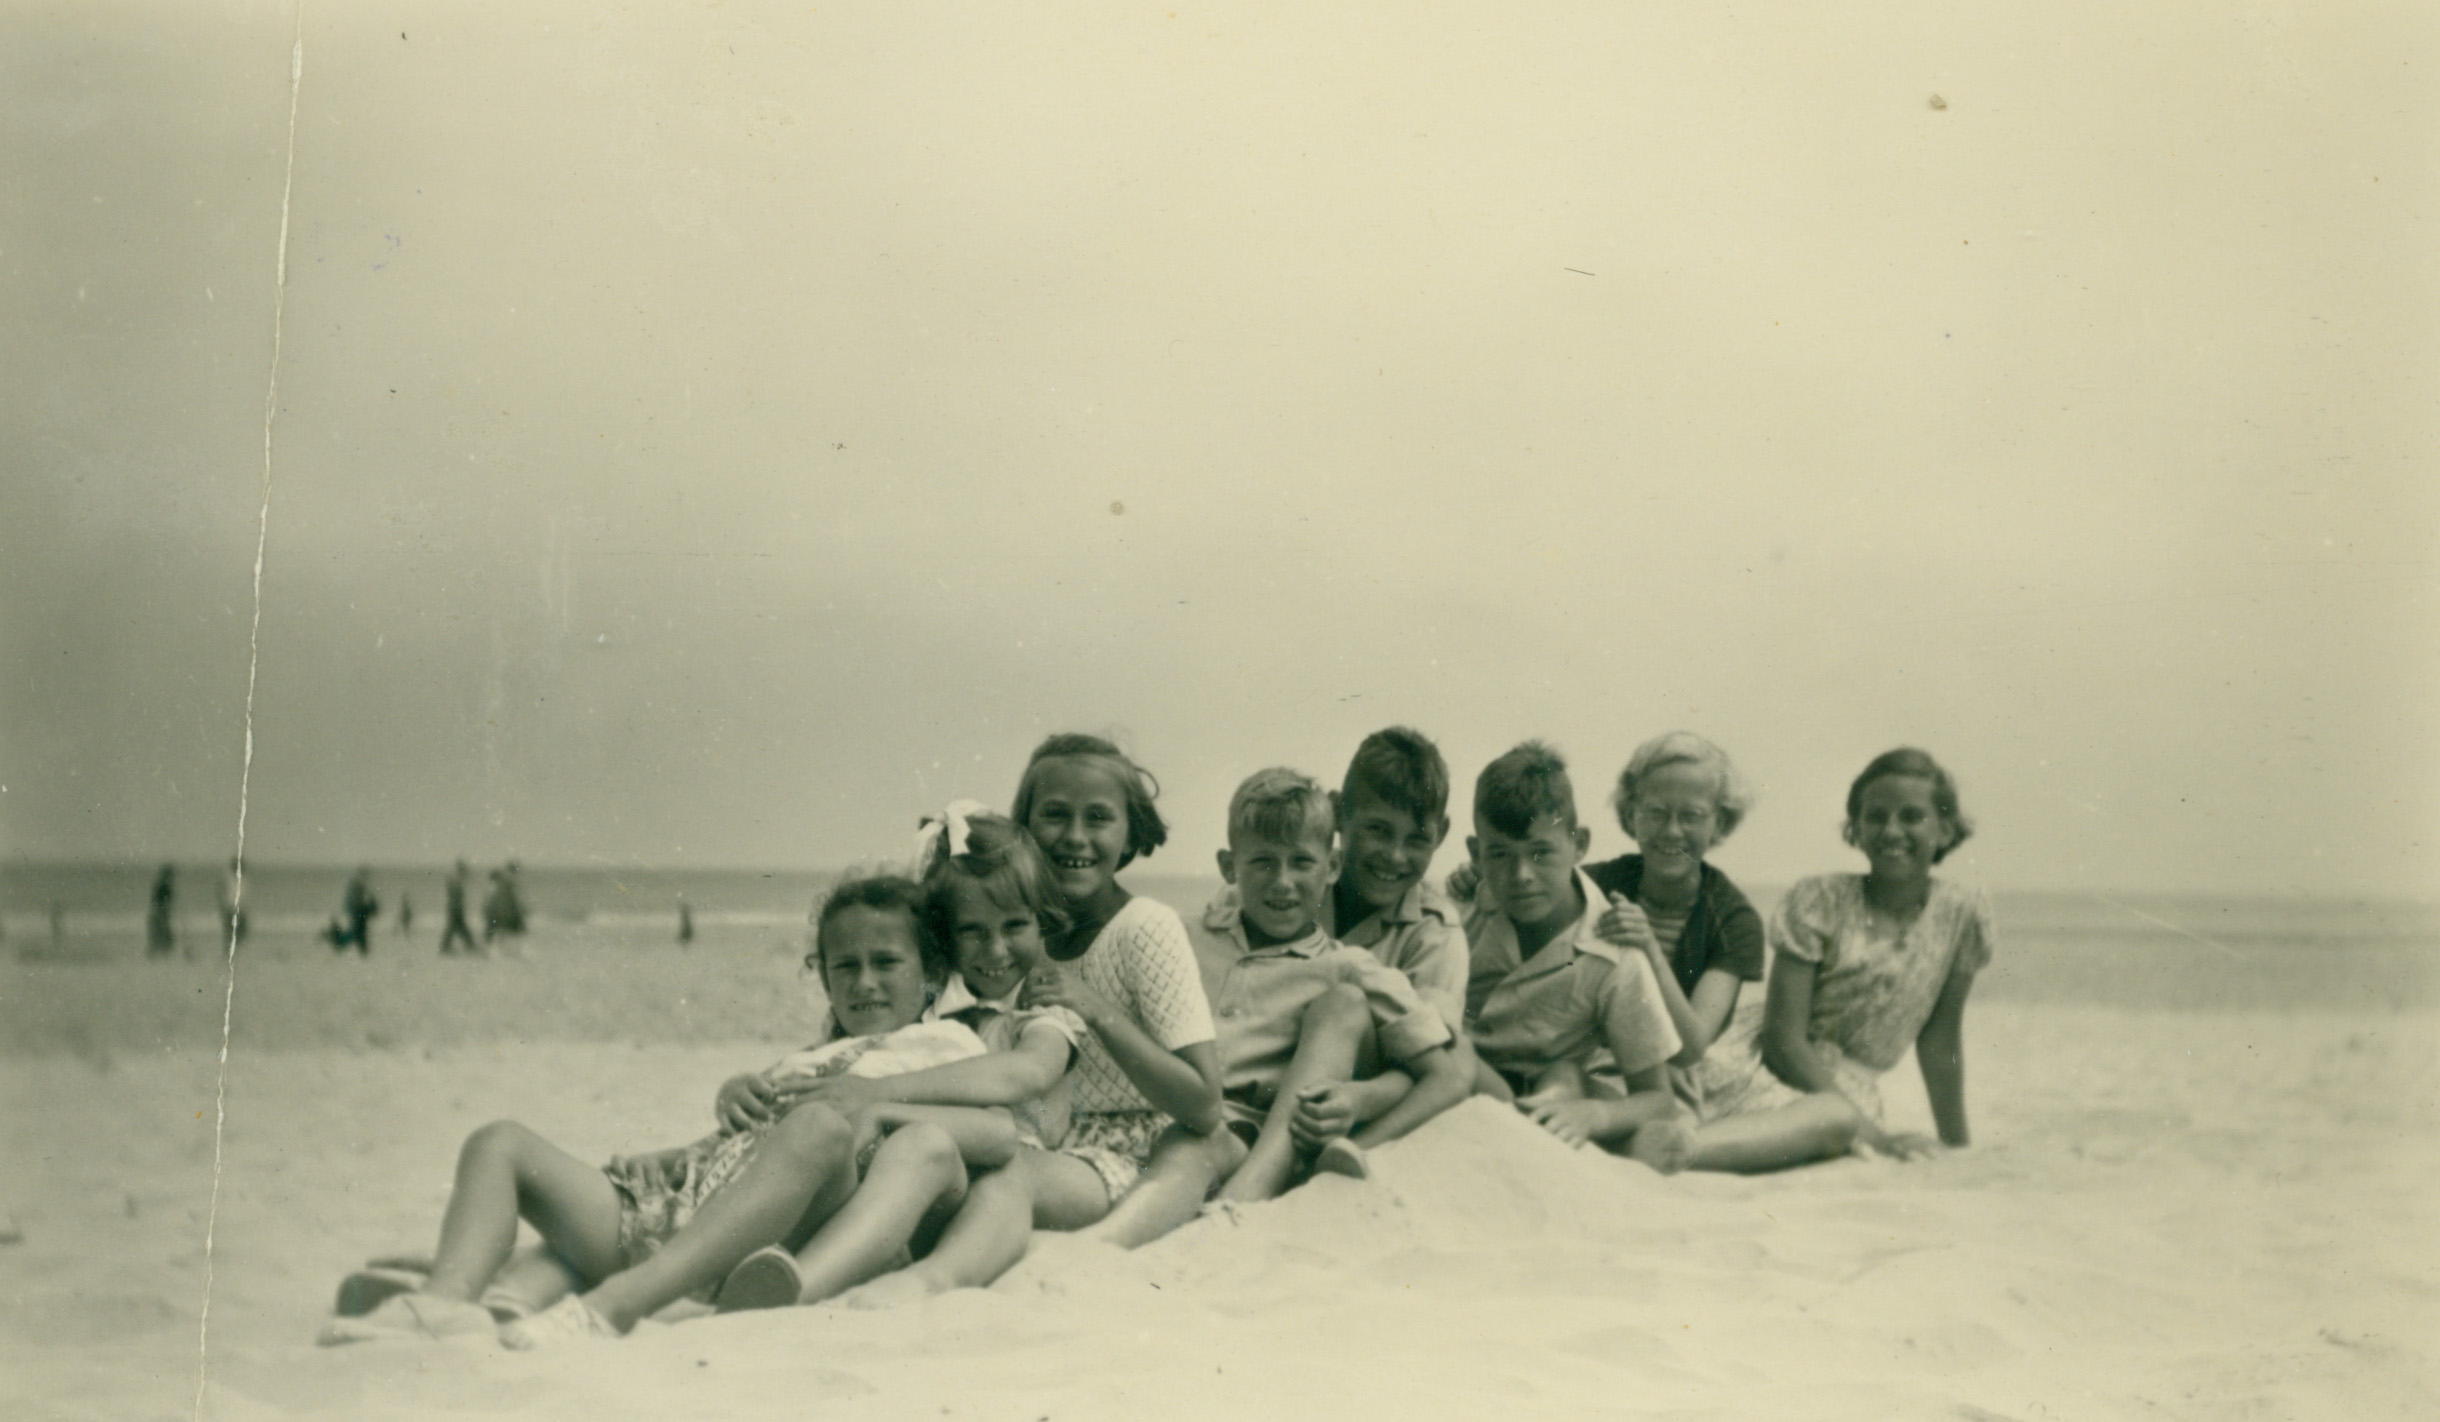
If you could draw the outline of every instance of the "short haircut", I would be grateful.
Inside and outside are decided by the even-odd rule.
[[[832,921],[848,910],[859,908],[904,915],[912,940],[917,949],[926,979],[936,983],[945,978],[950,966],[944,945],[931,931],[922,908],[923,892],[915,882],[895,873],[846,878],[836,885],[816,910],[813,960],[827,988],[826,942]]]
[[[1231,796],[1227,828],[1232,839],[1241,834],[1279,843],[1298,843],[1318,829],[1327,845],[1336,823],[1334,797],[1318,781],[1292,769],[1274,766],[1248,777]]]
[[[1117,781],[1124,797],[1128,826],[1127,848],[1119,863],[1121,868],[1137,857],[1148,857],[1167,840],[1168,828],[1154,804],[1159,792],[1158,781],[1107,738],[1079,733],[1057,733],[1045,739],[1031,755],[1013,803],[1011,817],[1020,827],[1028,823],[1034,795],[1037,769],[1048,760],[1077,758],[1097,765]]]
[[[1611,798],[1621,827],[1632,833],[1630,819],[1638,788],[1645,778],[1664,767],[1680,764],[1693,765],[1712,774],[1716,782],[1715,811],[1718,838],[1726,838],[1741,822],[1754,800],[1750,787],[1724,751],[1710,740],[1691,732],[1675,731],[1650,739],[1638,746],[1621,773]]]
[[[1534,820],[1555,815],[1571,831],[1578,826],[1571,783],[1563,758],[1554,748],[1538,740],[1528,740],[1495,759],[1481,773],[1475,786],[1474,813],[1477,819],[1503,835],[1520,840],[1530,834]]]
[[[1935,864],[1973,835],[1973,824],[1962,809],[1954,782],[1947,771],[1926,751],[1903,746],[1876,757],[1852,783],[1847,796],[1844,836],[1851,844],[1855,843],[1855,824],[1864,791],[1873,780],[1895,776],[1909,776],[1927,779],[1932,785],[1934,807],[1950,830],[1946,841],[1932,857]]]
[[[1436,819],[1446,821],[1450,786],[1448,766],[1434,743],[1414,729],[1397,725],[1371,734],[1360,743],[1346,771],[1339,797],[1340,813],[1349,813],[1358,796],[1367,796],[1408,813],[1421,825],[1428,826]]]
[[[978,883],[993,901],[1030,911],[1047,937],[1067,928],[1070,917],[1045,855],[1029,834],[1009,818],[993,813],[973,815],[967,822],[967,846],[964,853],[938,855],[922,880],[923,911],[928,929],[943,946],[944,953],[953,956],[956,886],[961,881]]]

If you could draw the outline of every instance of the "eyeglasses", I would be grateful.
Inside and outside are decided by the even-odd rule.
[[[1716,821],[1716,811],[1711,806],[1689,806],[1673,810],[1662,805],[1639,802],[1632,807],[1630,817],[1633,824],[1642,828],[1659,829],[1673,824],[1685,830],[1699,830],[1710,827]]]

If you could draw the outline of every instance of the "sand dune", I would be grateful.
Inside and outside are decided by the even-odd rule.
[[[1677,1177],[1566,1149],[1501,1108],[1476,1102],[1381,1156],[1373,1182],[1327,1179],[1235,1219],[1211,1217],[1134,1256],[1051,1237],[1002,1285],[889,1315],[825,1309],[648,1324],[626,1342],[522,1356],[483,1346],[311,1346],[339,1274],[370,1253],[429,1247],[458,1141],[483,1120],[514,1115],[581,1152],[608,1153],[683,1139],[700,1128],[717,1081],[768,1054],[768,1042],[475,1041],[449,1045],[239,1051],[229,1070],[224,1163],[214,1201],[215,1052],[197,1044],[15,1056],[4,1087],[11,1134],[0,1190],[28,1237],[0,1254],[0,1416],[46,1419],[189,1418],[208,1418],[797,1417],[842,1407],[871,1418],[1612,1415],[1700,1417],[2402,1417],[2440,1414],[2434,1172],[2440,1153],[2440,1016],[2146,1012],[2003,1002],[1975,1010],[1969,1035],[1979,1146],[1916,1166],[1856,1161],[1765,1179]],[[1905,1119],[1921,1119],[1920,1092],[1905,1078],[1889,1094]]]

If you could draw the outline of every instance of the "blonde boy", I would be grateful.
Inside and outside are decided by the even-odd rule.
[[[1452,1030],[1403,975],[1364,951],[1339,945],[1318,925],[1325,897],[1338,874],[1332,796],[1315,781],[1292,770],[1272,769],[1251,776],[1231,798],[1228,846],[1217,857],[1227,888],[1210,904],[1193,934],[1219,1032],[1224,1110],[1230,1130],[1249,1150],[1219,1191],[1224,1200],[1265,1200],[1287,1187],[1301,1156],[1311,1152],[1320,1168],[1361,1175],[1363,1148],[1399,1138],[1469,1093],[1469,1068],[1452,1049]],[[1304,1101],[1351,1077],[1369,1035],[1382,1059],[1400,1064],[1414,1084],[1398,1102],[1349,1136],[1317,1128],[1298,1110]]]

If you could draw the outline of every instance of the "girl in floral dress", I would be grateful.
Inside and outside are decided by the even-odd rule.
[[[1850,786],[1843,837],[1869,859],[1869,872],[1811,877],[1790,888],[1771,924],[1772,961],[1766,999],[1758,1011],[1741,1010],[1695,1074],[1704,1126],[1697,1134],[1693,1167],[1745,1171],[1774,1169],[1857,1150],[1909,1159],[1969,1143],[1961,1023],[1975,974],[1989,962],[1996,940],[1989,906],[1980,891],[1935,876],[1932,869],[1972,833],[1951,777],[1928,753],[1906,747],[1877,757]],[[1878,1080],[1911,1046],[1917,1056],[1939,1137],[1890,1133],[1883,1125]],[[1790,1130],[1791,1110],[1804,1112],[1810,1129]]]

